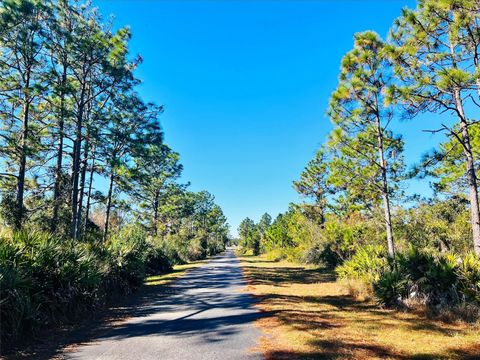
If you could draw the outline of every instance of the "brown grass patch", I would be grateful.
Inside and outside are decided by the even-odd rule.
[[[260,346],[267,359],[440,359],[480,359],[480,334],[479,327],[460,322],[445,323],[434,319],[428,319],[420,313],[412,313],[381,309],[372,301],[358,301],[348,294],[347,290],[338,284],[332,272],[316,267],[295,265],[287,262],[273,262],[261,257],[242,257],[241,263],[249,284],[247,290],[259,297],[259,305],[266,315],[256,322],[263,332]]]

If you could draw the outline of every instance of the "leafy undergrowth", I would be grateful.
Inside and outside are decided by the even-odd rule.
[[[335,275],[331,272],[320,268],[302,266],[285,262],[272,262],[263,257],[242,257],[241,264],[249,283],[248,290],[260,298],[259,305],[265,315],[257,322],[264,334],[261,341],[261,347],[267,359],[447,359],[480,359],[480,327],[459,322],[446,323],[426,318],[420,314],[401,312],[379,308],[374,302],[358,302],[348,295],[345,290],[336,283]]]
[[[113,326],[121,324],[126,319],[134,314],[136,309],[142,306],[142,304],[147,304],[157,297],[159,293],[167,293],[169,284],[183,276],[190,270],[199,267],[209,260],[200,260],[181,265],[175,265],[171,272],[161,274],[147,277],[144,282],[145,286],[141,288],[138,292],[122,297],[116,298],[108,308],[97,312],[91,316],[86,316],[82,322],[71,325],[66,325],[59,327],[46,330],[39,336],[32,339],[28,339],[18,344],[18,349],[12,349],[6,354],[1,354],[0,359],[11,360],[36,359],[64,359],[63,354],[75,348],[77,344],[89,342],[93,339],[98,338]]]

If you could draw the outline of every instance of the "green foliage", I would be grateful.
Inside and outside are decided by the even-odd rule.
[[[434,199],[427,201],[421,201],[412,208],[398,211],[396,217],[394,225],[397,235],[402,240],[401,244],[404,249],[406,244],[410,244],[418,248],[444,252],[448,251],[460,254],[465,254],[471,249],[472,235],[469,224],[470,220],[470,216],[467,205],[468,203],[464,198],[455,196],[444,200]]]
[[[137,227],[130,226],[123,229],[118,233],[114,234],[105,245],[107,263],[108,283],[107,288],[113,291],[117,290],[127,293],[139,287],[142,283],[146,273],[146,264],[149,251],[149,246],[146,240],[146,233]]]
[[[2,321],[1,336],[3,341],[9,337],[14,338],[18,333],[35,330],[44,325],[58,323],[75,317],[98,304],[104,296],[103,280],[110,276],[103,266],[107,263],[102,257],[102,253],[97,250],[95,245],[83,243],[75,243],[44,233],[33,231],[22,231],[11,234],[6,232],[1,235],[0,244],[0,279],[2,291],[0,308]]]
[[[391,306],[398,305],[407,300],[413,300],[430,306],[434,305],[443,307],[453,305],[465,301],[480,305],[479,299],[480,289],[480,261],[474,254],[468,254],[462,258],[449,254],[438,255],[431,252],[412,247],[407,252],[398,254],[390,270],[384,271],[379,280],[374,283],[377,296],[384,305]]]
[[[340,278],[347,279],[356,279],[371,283],[378,281],[388,265],[386,260],[384,247],[378,246],[366,246],[359,249],[352,257],[352,258],[346,261],[340,266],[335,269]]]
[[[240,238],[239,244],[241,248],[244,252],[251,251],[254,255],[258,255],[260,252],[260,245],[261,235],[258,230],[258,227],[252,219],[246,218],[239,224],[238,231]]]
[[[381,304],[389,307],[398,306],[407,292],[408,280],[401,272],[397,271],[391,271],[389,272],[385,272],[375,284],[375,292]]]
[[[470,253],[463,257],[461,262],[458,266],[456,270],[457,275],[459,284],[458,287],[460,291],[466,298],[466,299],[474,302],[480,306],[480,259],[474,254]]]
[[[119,294],[127,294],[141,286],[146,274],[155,274],[171,270],[173,263],[203,258],[208,253],[216,253],[224,248],[205,239],[205,234],[200,233],[183,243],[184,253],[179,247],[169,248],[172,244],[150,236],[140,225],[130,225],[112,235],[106,243],[92,242],[77,242],[42,232],[30,230],[15,232],[5,230],[0,236],[0,316],[2,320],[1,335],[2,342],[11,342],[21,334],[32,334],[47,325],[53,325],[74,320],[90,311],[102,306],[109,298]]]

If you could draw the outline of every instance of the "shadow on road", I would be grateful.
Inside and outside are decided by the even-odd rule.
[[[242,290],[245,285],[240,268],[232,252],[216,257],[206,265],[190,270],[187,274],[170,284],[147,284],[139,293],[119,300],[117,306],[112,307],[106,312],[96,314],[94,319],[87,319],[83,325],[62,329],[40,337],[42,340],[24,352],[5,357],[6,360],[17,359],[64,359],[79,347],[94,346],[105,340],[118,340],[136,337],[163,336],[189,337],[194,335],[202,337],[202,341],[213,343],[222,341],[236,334],[239,325],[250,323],[267,314],[259,312],[254,306],[255,298]],[[208,310],[208,316],[204,315]]]
[[[148,295],[144,297],[143,305],[136,307],[132,313],[132,319],[125,323],[115,327],[101,337],[103,339],[112,338],[117,339],[140,336],[160,335],[191,336],[201,334],[207,334],[206,341],[220,341],[221,337],[233,335],[235,331],[235,325],[253,322],[261,316],[267,316],[267,313],[261,313],[254,308],[255,298],[241,290],[245,285],[240,268],[231,264],[236,261],[232,256],[214,260],[214,265],[205,266],[191,270],[186,277],[182,278],[164,292],[156,291],[150,291]],[[161,313],[177,312],[183,309],[186,314],[169,320],[152,318],[150,315]],[[206,317],[200,315],[209,310],[213,310],[212,315],[219,315]],[[230,271],[225,271],[226,266]]]

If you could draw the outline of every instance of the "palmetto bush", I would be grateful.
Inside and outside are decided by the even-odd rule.
[[[387,267],[387,262],[384,255],[385,251],[381,246],[372,246],[368,245],[358,250],[352,257],[352,258],[346,261],[340,266],[335,269],[340,278],[347,279],[353,279],[360,280],[372,283],[378,281],[378,280]]]
[[[107,299],[109,294],[128,293],[142,284],[148,266],[162,269],[169,269],[170,264],[164,264],[167,260],[163,253],[146,240],[145,233],[138,228],[130,227],[111,237],[106,244],[95,242],[75,242],[37,231],[6,232],[0,233],[0,313],[2,342],[13,340],[20,334],[34,332],[41,327],[75,320],[78,316],[103,304]],[[160,260],[164,262],[158,266]]]
[[[384,248],[380,246],[367,245],[365,247],[358,249],[356,253],[348,260],[336,268],[336,271],[339,277],[340,283],[343,287],[347,289],[349,294],[357,299],[362,300],[370,299],[373,295],[373,284],[378,281],[387,268],[387,261],[384,254],[385,252]]]
[[[475,303],[480,306],[480,259],[474,254],[470,253],[465,256],[459,264],[456,271],[458,278],[459,286],[458,284],[459,289],[462,294],[466,299]]]
[[[13,336],[27,329],[34,330],[40,326],[63,321],[74,317],[97,302],[99,286],[101,282],[100,261],[97,255],[89,249],[87,244],[80,243],[76,244],[45,233],[33,231],[24,231],[13,233],[2,233],[0,241],[0,286],[2,290],[0,300],[0,312],[2,323],[2,337]]]
[[[376,293],[381,303],[389,306],[398,305],[410,301],[415,301],[431,307],[443,308],[465,302],[475,305],[480,305],[480,261],[476,255],[468,254],[462,257],[451,254],[435,254],[430,251],[416,249],[412,247],[408,252],[397,254],[394,266],[383,273],[378,281],[374,284]]]
[[[480,259],[474,254],[467,254],[462,257],[454,254],[444,254],[424,249],[419,249],[412,246],[406,251],[397,254],[394,261],[387,261],[382,246],[366,246],[361,248],[349,259],[336,269],[339,278],[353,296],[360,297],[370,296],[369,289],[373,290],[379,302],[386,306],[403,306],[408,304],[425,305],[430,309],[444,309],[468,305],[468,307],[480,308]]]

